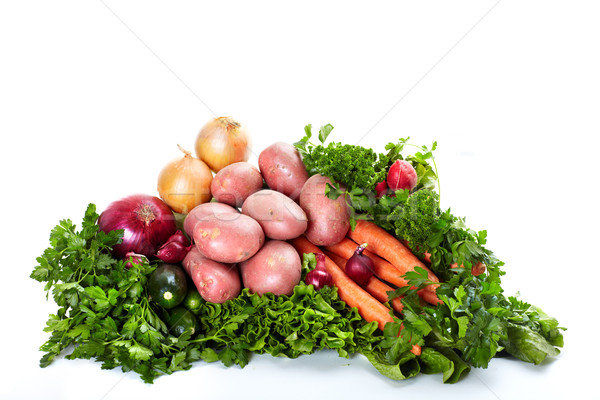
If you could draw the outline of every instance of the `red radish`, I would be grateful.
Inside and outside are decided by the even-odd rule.
[[[376,184],[375,189],[377,198],[378,198],[384,195],[386,192],[388,188],[387,184],[385,180],[382,181]]]
[[[392,191],[408,189],[411,190],[417,185],[417,174],[415,170],[409,162],[402,160],[396,160],[392,166],[389,169],[387,177],[387,184]]]

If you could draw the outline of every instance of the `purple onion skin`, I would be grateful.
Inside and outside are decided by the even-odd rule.
[[[316,265],[315,269],[320,270],[326,271],[326,267],[325,256],[323,253],[312,253],[315,255],[316,261]]]
[[[305,278],[305,283],[308,285],[312,284],[317,291],[326,286],[333,286],[333,280],[331,275],[327,271],[320,269],[315,269],[309,272],[308,272]]]
[[[156,253],[156,257],[163,261],[167,263],[177,263],[181,262],[185,258],[187,254],[191,249],[190,243],[183,233],[183,232],[179,230],[168,239],[167,242],[162,245]]]
[[[345,267],[345,271],[348,276],[360,286],[365,286],[374,274],[374,264],[370,257],[363,254],[363,252],[367,245],[363,244],[364,245],[359,245],[354,253],[347,262]]]
[[[181,230],[177,230],[173,235],[171,235],[165,244],[173,242],[179,243],[185,247],[189,246],[190,244],[189,240]]]
[[[129,252],[125,255],[125,259],[127,262],[125,266],[127,267],[125,268],[132,268],[134,263],[135,264],[140,265],[144,262],[145,259],[147,262],[147,258],[143,255],[134,253],[135,252]]]
[[[114,246],[112,252],[113,258],[122,259],[129,252],[141,254],[149,258],[153,257],[161,246],[176,232],[175,218],[170,208],[160,198],[153,196],[140,194],[129,196],[111,203],[100,216],[98,221],[99,229],[104,232],[123,229],[123,242]]]

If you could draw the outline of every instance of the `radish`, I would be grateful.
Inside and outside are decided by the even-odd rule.
[[[375,187],[377,199],[383,195],[387,193],[388,188],[387,184],[385,180],[382,181],[378,183],[377,183]]]
[[[396,160],[392,166],[389,169],[387,177],[387,184],[391,191],[408,189],[411,190],[417,185],[417,174],[415,170],[409,162],[402,160]]]

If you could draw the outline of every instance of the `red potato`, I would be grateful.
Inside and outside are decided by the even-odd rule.
[[[215,202],[210,202],[208,203],[204,203],[197,206],[190,211],[185,218],[184,223],[184,230],[187,235],[191,238],[193,237],[193,231],[195,226],[198,221],[208,216],[212,215],[232,213],[237,214],[238,210],[226,204]]]
[[[238,296],[241,291],[241,283],[239,275],[239,271],[236,265],[227,265],[209,259],[203,256],[196,248],[192,248],[185,258],[182,262],[184,269],[191,278],[195,285],[199,293],[204,300],[214,303],[222,303]]]
[[[349,209],[344,197],[340,196],[334,200],[328,198],[325,194],[326,185],[331,183],[330,179],[324,176],[317,174],[308,179],[302,189],[300,197],[300,206],[305,211],[308,218],[308,225],[305,235],[310,242],[318,246],[330,246],[339,243],[346,235],[350,227],[349,218]]]
[[[286,242],[277,240],[271,240],[266,242],[259,252],[250,259],[239,264],[241,274],[244,287],[247,287],[253,293],[257,293],[262,296],[265,293],[270,292],[276,295],[291,295],[295,286],[300,282],[301,274],[301,261],[299,256],[293,246]]]
[[[298,151],[293,145],[282,142],[276,142],[262,151],[259,156],[258,161],[260,171],[269,188],[282,193],[296,201],[304,184],[308,178],[308,174]]]
[[[237,263],[246,260],[254,255],[260,249],[264,242],[264,234],[262,229],[258,222],[246,215],[242,214],[230,214],[220,214],[207,216],[196,223],[193,234],[195,245],[199,252],[206,257],[219,262],[228,263]]]
[[[249,196],[242,206],[242,213],[251,217],[257,221],[261,226],[266,236],[271,239],[286,240],[298,237],[306,231],[307,227],[307,218],[305,213],[299,205],[290,198],[279,192],[267,189],[261,190]]]
[[[247,162],[238,162],[229,165],[220,170],[213,179],[211,185],[211,193],[218,201],[235,207],[241,206],[248,196],[260,190],[263,186],[263,178],[259,170],[251,164]]]

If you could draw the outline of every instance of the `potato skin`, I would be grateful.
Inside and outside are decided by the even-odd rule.
[[[246,215],[242,214],[230,214],[223,214],[211,215],[204,218],[196,223],[193,234],[195,245],[199,252],[206,257],[219,262],[228,263],[237,263],[246,260],[251,257],[260,249],[264,242],[264,233],[258,222]]]
[[[292,144],[281,142],[276,142],[263,150],[260,154],[258,160],[259,168],[265,181],[271,190],[275,190],[282,193],[296,201],[304,184],[308,178],[308,174],[297,149]]]
[[[207,216],[212,215],[230,213],[238,214],[238,210],[226,204],[215,202],[210,202],[201,204],[192,209],[186,216],[184,222],[184,230],[187,235],[191,238],[193,238],[193,231],[196,223],[200,220]]]
[[[211,185],[211,193],[218,201],[235,207],[241,206],[247,197],[261,189],[263,186],[263,178],[259,170],[251,164],[247,162],[238,162],[229,165],[220,170],[213,179]]]
[[[222,303],[238,296],[241,291],[241,282],[238,269],[236,265],[227,265],[209,259],[203,256],[196,248],[192,248],[188,253],[182,263],[185,270],[194,283],[199,293],[204,300],[214,303]]]
[[[290,198],[279,192],[267,189],[251,194],[242,205],[242,213],[251,217],[257,221],[261,226],[266,236],[271,239],[286,240],[298,237],[306,231],[307,227],[307,218],[305,213],[299,205]]]
[[[265,244],[252,258],[239,264],[241,274],[244,287],[248,288],[253,293],[257,293],[262,296],[265,293],[270,292],[276,295],[291,295],[295,286],[299,283],[301,276],[301,261],[299,256],[293,246],[286,242],[277,240],[269,240]]]
[[[329,199],[325,194],[326,185],[331,183],[330,179],[324,176],[317,174],[309,178],[303,187],[300,197],[300,205],[305,212],[308,218],[308,225],[305,235],[309,241],[318,246],[329,246],[339,243],[346,235],[350,227],[349,218],[350,215],[348,206],[343,196],[338,197],[336,200]]]

